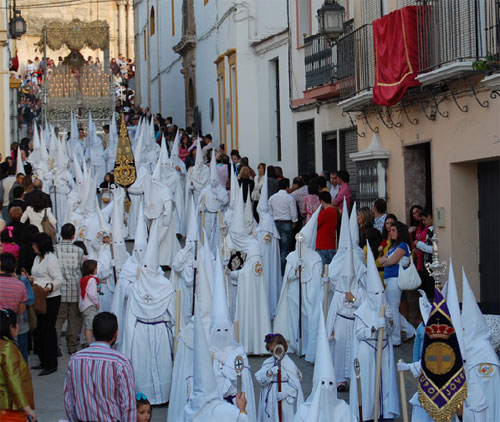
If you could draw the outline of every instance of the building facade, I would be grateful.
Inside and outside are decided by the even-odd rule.
[[[435,231],[439,240],[441,260],[452,258],[459,284],[462,265],[485,312],[500,313],[500,220],[499,216],[500,180],[500,23],[500,4],[493,0],[450,0],[446,2],[399,0],[367,0],[355,3],[354,26],[338,39],[337,47],[351,49],[351,71],[343,74],[340,107],[357,121],[358,153],[351,155],[357,165],[361,195],[387,197],[389,210],[406,222],[410,206],[416,204],[433,208]],[[381,79],[382,68],[380,50],[395,43],[390,36],[379,35],[375,44],[378,50],[374,50],[374,23],[378,18],[390,19],[392,12],[399,13],[406,6],[415,6],[414,19],[402,24],[403,35],[413,30],[417,35],[414,48],[418,86],[409,86],[396,104],[381,105],[374,92],[384,88]],[[406,54],[410,48],[410,41],[405,38]]]
[[[22,71],[28,59],[32,60],[36,57],[42,58],[43,51],[35,45],[41,38],[44,24],[51,21],[58,20],[69,22],[76,18],[86,22],[101,20],[108,22],[110,31],[110,57],[116,57],[120,54],[128,58],[134,58],[134,11],[133,0],[114,0],[107,2],[94,0],[84,3],[78,2],[71,4],[57,0],[48,0],[41,3],[35,0],[18,0],[16,4],[27,24],[27,32],[17,43],[17,47],[20,64],[20,71]],[[57,61],[58,56],[64,57],[69,54],[70,50],[64,47],[57,51],[47,50],[47,56]],[[103,58],[102,52],[97,50],[83,49],[81,52],[85,58],[90,56]]]
[[[216,143],[225,145],[227,152],[237,148],[243,156],[248,156],[253,166],[262,161],[271,164],[285,164],[284,168],[289,175],[296,170],[297,155],[295,149],[287,147],[292,141],[292,115],[288,101],[288,28],[286,0],[259,1],[243,3],[227,0],[223,1],[205,0],[201,1],[189,0],[158,1],[143,0],[135,2],[136,18],[136,64],[138,68],[138,99],[144,105],[149,105],[154,112],[161,112],[163,116],[171,116],[180,127],[191,126],[205,134],[211,133]],[[162,23],[161,28],[151,24],[159,19]]]

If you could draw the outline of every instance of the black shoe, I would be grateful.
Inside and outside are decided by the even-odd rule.
[[[49,375],[56,372],[57,370],[57,368],[53,368],[49,369],[44,369],[41,373],[40,371],[39,376],[42,376]]]
[[[31,369],[38,370],[43,369],[43,367],[40,363],[39,365],[32,366]]]

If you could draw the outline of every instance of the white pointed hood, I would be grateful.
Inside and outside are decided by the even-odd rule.
[[[229,205],[231,209],[234,209],[236,203],[236,199],[239,192],[239,188],[237,178],[235,173],[233,164],[231,163],[229,164],[230,170],[230,200]]]
[[[268,191],[268,183],[267,166],[266,169],[264,177],[263,175],[264,178],[257,207],[257,211],[259,214],[268,212],[268,198],[269,200]]]
[[[337,252],[329,266],[329,276],[337,290],[346,292],[351,291],[344,284],[342,281],[342,271],[344,264],[344,259],[347,254],[352,254],[356,278],[351,285],[351,288],[355,282],[364,284],[366,269],[364,253],[362,249],[356,243],[355,247],[351,237],[352,233],[350,226],[349,214],[346,202],[344,198],[343,205],[343,210],[341,216],[341,224],[339,241],[337,247]],[[358,251],[362,251],[363,257],[361,258]],[[347,249],[351,249],[350,253]]]
[[[165,137],[164,139],[163,133],[161,137],[160,156],[160,163],[163,165],[168,165],[170,164],[170,160],[167,147]]]
[[[355,282],[355,276],[356,276],[355,272],[353,252],[353,247],[354,246],[350,245],[345,248],[345,253],[343,257],[342,265],[341,270],[341,277],[343,284],[347,290],[345,291],[352,291],[352,287]],[[346,233],[350,241],[350,230],[348,230]]]
[[[114,205],[111,220],[111,228],[114,258],[119,272],[129,257],[126,247],[124,236],[123,218],[124,212],[124,204],[125,192],[123,188],[117,186],[114,190],[114,196],[113,201]]]
[[[151,226],[147,246],[141,263],[143,271],[147,270],[153,273],[157,273],[159,266],[159,237],[160,225],[159,220],[154,220]]]
[[[177,157],[178,159],[178,155],[180,143],[180,133],[179,129],[178,129],[173,143],[171,153],[171,157]]]
[[[62,143],[58,141],[57,159],[56,164],[58,170],[64,173],[67,169],[67,165],[68,163],[66,157],[64,153],[64,147]]]
[[[190,203],[189,204],[189,218],[187,228],[186,243],[191,242],[193,243],[199,239],[198,221],[197,217],[198,213],[198,209],[194,203],[192,192],[189,198]]]
[[[213,370],[210,358],[208,346],[201,318],[196,309],[194,320],[194,343],[193,366],[193,389],[189,400],[184,409],[184,421],[201,421],[202,412],[204,413],[208,410],[207,407],[211,404],[215,405],[222,400],[219,398],[218,387]]]
[[[168,305],[175,291],[170,281],[164,275],[159,265],[159,245],[160,219],[155,219],[152,224],[147,246],[142,260],[139,278],[132,292],[132,299],[130,303],[132,314],[139,319],[146,318],[148,319],[157,318],[165,314],[168,309]]]
[[[229,232],[231,240],[237,250],[241,251],[245,251],[247,247],[249,242],[248,242],[251,237],[248,233],[245,218],[243,196],[238,186],[235,192],[236,193],[235,204],[234,209],[232,215],[231,223],[229,227]]]
[[[357,209],[356,202],[354,202],[350,216],[349,223],[351,237],[351,241],[354,247],[355,246],[359,246],[359,229],[357,219]]]
[[[147,244],[147,230],[145,221],[144,217],[143,200],[141,200],[139,206],[139,210],[137,215],[137,219],[135,237],[134,241],[133,254],[139,264],[142,262],[143,257]]]
[[[217,350],[222,351],[226,348],[238,346],[235,335],[233,324],[232,324],[227,303],[226,289],[223,276],[222,265],[218,252],[215,263],[215,275],[212,288],[212,314],[211,319],[209,344],[211,353]]]
[[[388,318],[392,318],[391,312],[387,304],[385,292],[378,270],[376,266],[374,257],[368,241],[367,242],[367,263],[366,286],[366,296],[358,309],[355,313],[365,324],[371,327],[379,317],[380,309],[383,304],[385,307],[385,313]]]
[[[38,128],[36,123],[34,120],[33,125],[33,151],[38,150],[40,147],[40,138]]]
[[[454,274],[452,257],[450,259],[449,268],[449,272],[448,281],[446,285],[447,289],[445,298],[448,309],[450,313],[451,320],[456,333],[462,356],[463,358],[465,355],[465,346],[464,342],[460,308],[458,295],[458,291]]]
[[[74,150],[72,152],[73,162],[73,166],[74,174],[79,195],[81,196],[83,194],[85,181],[83,173],[79,163],[76,157]]]
[[[203,165],[203,157],[201,143],[201,138],[198,137],[196,141],[196,150],[195,163],[195,167],[198,166]]]
[[[313,391],[308,402],[311,402],[307,416],[302,414],[304,420],[311,422],[322,422],[326,421],[333,422],[355,422],[356,418],[352,414],[349,406],[345,401],[338,398],[336,385],[334,368],[324,322],[322,307],[320,306],[320,315],[318,319],[319,326],[316,351],[313,381]]]
[[[268,184],[267,167],[266,172],[264,176],[264,180],[262,186],[259,201],[257,207],[257,211],[259,215],[259,223],[257,229],[258,232],[263,232],[272,233],[273,237],[280,240],[280,236],[273,218],[268,211]]]
[[[220,184],[220,180],[218,175],[216,159],[215,151],[216,150],[212,149],[211,159],[210,166],[210,179],[211,187],[215,188],[219,186]]]
[[[24,165],[21,158],[21,151],[19,147],[17,149],[16,172],[16,175],[20,173],[21,173],[25,175]]]
[[[302,248],[308,248],[314,250],[316,249],[316,245],[317,225],[318,217],[322,207],[318,207],[318,208],[312,215],[310,219],[306,224],[300,231],[304,237],[302,244]],[[298,241],[296,241],[296,250],[298,250]]]
[[[255,225],[256,225],[253,214],[252,202],[250,196],[250,191],[248,191],[244,209],[245,219],[248,234],[253,235],[255,232]]]
[[[143,147],[144,141],[143,142],[144,137],[143,135],[144,129],[144,125],[141,125],[141,127],[139,137],[134,150],[133,151],[135,165],[138,167],[143,164],[142,163],[142,159],[144,146]]]
[[[96,202],[96,210],[98,218],[99,224],[99,231],[102,233],[101,240],[104,235],[108,235],[111,234],[111,228],[108,223],[108,222],[104,216],[98,204]]]
[[[490,340],[490,332],[486,321],[478,305],[475,297],[463,268],[462,269],[463,291],[462,314],[462,321],[465,350],[465,359],[467,367],[473,367],[483,363],[487,363],[500,366],[499,360]]]
[[[201,192],[205,186],[207,186],[210,182],[210,170],[203,162],[202,152],[202,148],[200,143],[200,139],[198,138],[196,146],[196,151],[195,164],[192,170],[191,177],[191,181],[194,187],[197,191]]]
[[[424,290],[420,289],[418,289],[418,293],[419,292],[421,296],[419,299],[419,306],[424,326],[425,324],[426,326],[429,317],[432,310],[432,305],[429,300]]]

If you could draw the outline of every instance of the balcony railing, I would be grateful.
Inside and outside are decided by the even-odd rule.
[[[333,61],[332,49],[328,44],[323,36],[320,33],[304,38],[305,53],[306,89],[332,83],[334,82],[335,68]]]
[[[500,27],[499,23],[500,7],[500,0],[420,0],[417,4],[421,6],[417,10],[417,22],[419,30],[419,66],[420,72],[426,72],[451,63],[461,61],[476,61],[484,58],[491,57],[498,60],[500,52]]]
[[[337,75],[340,85],[340,94],[341,98],[346,98],[370,89],[374,86],[374,54],[372,24],[367,24],[358,28],[352,32],[341,37],[337,43],[338,67]]]

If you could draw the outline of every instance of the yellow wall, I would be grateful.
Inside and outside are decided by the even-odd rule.
[[[395,113],[397,120],[402,122],[402,128],[387,129],[379,120],[378,116],[370,115],[369,120],[373,127],[378,126],[383,146],[391,152],[387,174],[388,209],[405,221],[408,212],[405,208],[405,171],[403,161],[404,146],[431,141],[432,193],[434,216],[438,207],[444,207],[446,224],[445,228],[435,228],[439,239],[441,259],[448,259],[453,255],[456,279],[461,283],[461,267],[464,266],[475,293],[479,298],[479,275],[478,271],[479,257],[478,223],[477,214],[477,161],[500,157],[500,99],[490,99],[488,90],[478,94],[482,101],[489,100],[489,108],[481,108],[474,98],[468,95],[457,99],[462,106],[467,105],[470,111],[462,113],[452,101],[447,100],[440,104],[440,110],[448,111],[450,117],[446,118],[437,115],[435,122],[427,120],[418,106],[409,107],[409,116],[419,120],[418,125],[411,125],[403,114]],[[359,138],[358,145],[359,150],[365,149],[370,142],[372,133],[362,119],[358,119],[358,133],[363,131],[368,135],[364,138]]]

